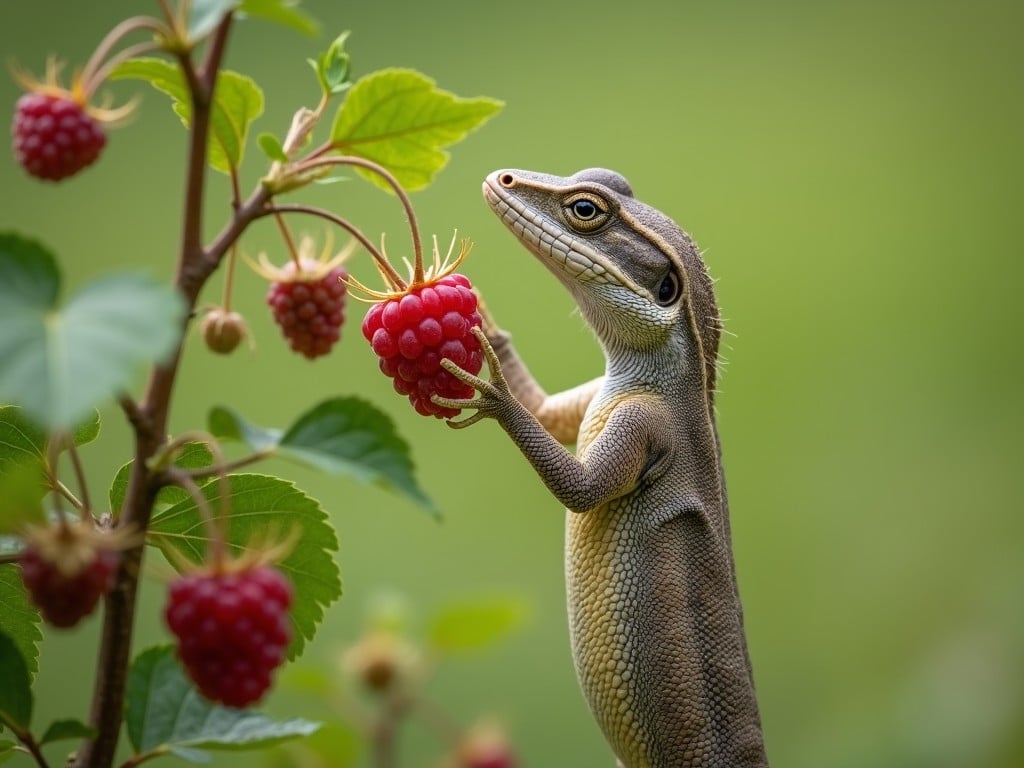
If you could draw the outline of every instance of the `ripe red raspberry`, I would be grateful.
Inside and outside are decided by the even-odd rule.
[[[32,534],[19,558],[23,582],[33,603],[38,607],[44,619],[53,627],[70,628],[94,610],[100,598],[112,589],[119,560],[118,551],[105,545],[101,534],[77,525],[59,525]]]
[[[187,574],[172,584],[164,614],[167,624],[178,639],[178,655],[192,680],[207,698],[234,707],[246,707],[259,701],[270,686],[272,673],[283,662],[291,634],[288,612],[292,601],[292,588],[285,576],[270,566],[258,566],[231,573],[199,573]]]
[[[106,143],[106,136],[99,122],[86,111],[83,104],[68,95],[29,91],[18,100],[12,126],[14,152],[19,163],[29,174],[42,179],[57,181],[73,175],[93,163],[99,156]]]
[[[457,415],[459,410],[438,406],[430,400],[432,395],[460,399],[472,397],[474,390],[440,367],[441,360],[446,358],[475,376],[482,369],[483,357],[479,342],[470,329],[481,324],[481,317],[477,310],[477,298],[467,277],[457,273],[450,273],[431,282],[410,286],[404,294],[392,297],[375,304],[367,313],[362,324],[362,333],[378,356],[380,370],[392,379],[396,392],[408,396],[418,413],[444,419]]]

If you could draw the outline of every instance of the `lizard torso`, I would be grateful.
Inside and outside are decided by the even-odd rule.
[[[434,400],[450,407],[477,408],[477,414],[452,426],[465,426],[487,416],[497,419],[551,491],[567,508],[566,571],[570,630],[577,673],[590,708],[622,765],[630,768],[750,768],[767,766],[733,565],[728,512],[713,405],[720,324],[710,280],[694,242],[666,216],[634,199],[626,179],[610,171],[592,168],[567,178],[516,170],[496,171],[484,182],[485,199],[507,227],[569,289],[606,352],[605,377],[549,397],[532,378],[509,341],[485,311],[483,341],[492,380],[488,383],[444,361],[444,367],[481,393],[477,400]],[[576,441],[576,456],[560,445]]]

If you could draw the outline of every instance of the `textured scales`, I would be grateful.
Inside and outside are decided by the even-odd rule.
[[[710,279],[694,242],[669,218],[635,199],[624,177],[603,169],[589,169],[567,178],[516,170],[496,171],[485,180],[484,197],[505,225],[571,292],[606,353],[605,376],[551,397],[534,380],[504,334],[483,311],[491,382],[483,381],[446,362],[445,366],[480,392],[474,400],[439,400],[448,407],[477,408],[476,414],[451,426],[465,426],[485,417],[495,418],[524,453],[547,486],[567,507],[566,571],[570,628],[577,673],[589,705],[621,764],[629,768],[767,766],[733,565],[727,505],[713,405],[720,324]],[[575,457],[560,444],[577,442]]]

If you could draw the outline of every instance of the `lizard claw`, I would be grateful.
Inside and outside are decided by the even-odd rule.
[[[447,420],[448,426],[457,429],[468,427],[485,417],[496,418],[499,411],[506,406],[509,400],[515,400],[502,373],[497,355],[483,330],[475,326],[472,331],[480,343],[485,356],[490,374],[490,382],[468,372],[449,359],[443,359],[439,365],[456,378],[476,390],[480,395],[471,399],[454,399],[433,395],[430,400],[437,405],[448,408],[462,409],[473,408],[478,412],[460,421]]]

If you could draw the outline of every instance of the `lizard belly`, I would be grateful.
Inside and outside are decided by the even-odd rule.
[[[755,702],[743,690],[750,685],[735,606],[713,596],[733,593],[727,560],[719,550],[718,542],[698,511],[683,511],[660,521],[652,520],[652,500],[639,493],[582,514],[569,513],[567,520],[566,569],[570,630],[577,675],[592,712],[625,768],[724,768],[764,765]]]
[[[569,626],[575,667],[582,690],[594,716],[619,759],[630,768],[645,768],[651,765],[646,748],[645,726],[638,707],[639,641],[635,627],[635,585],[630,571],[621,567],[622,556],[630,545],[630,534],[617,521],[613,505],[581,515],[567,512],[566,568]]]

